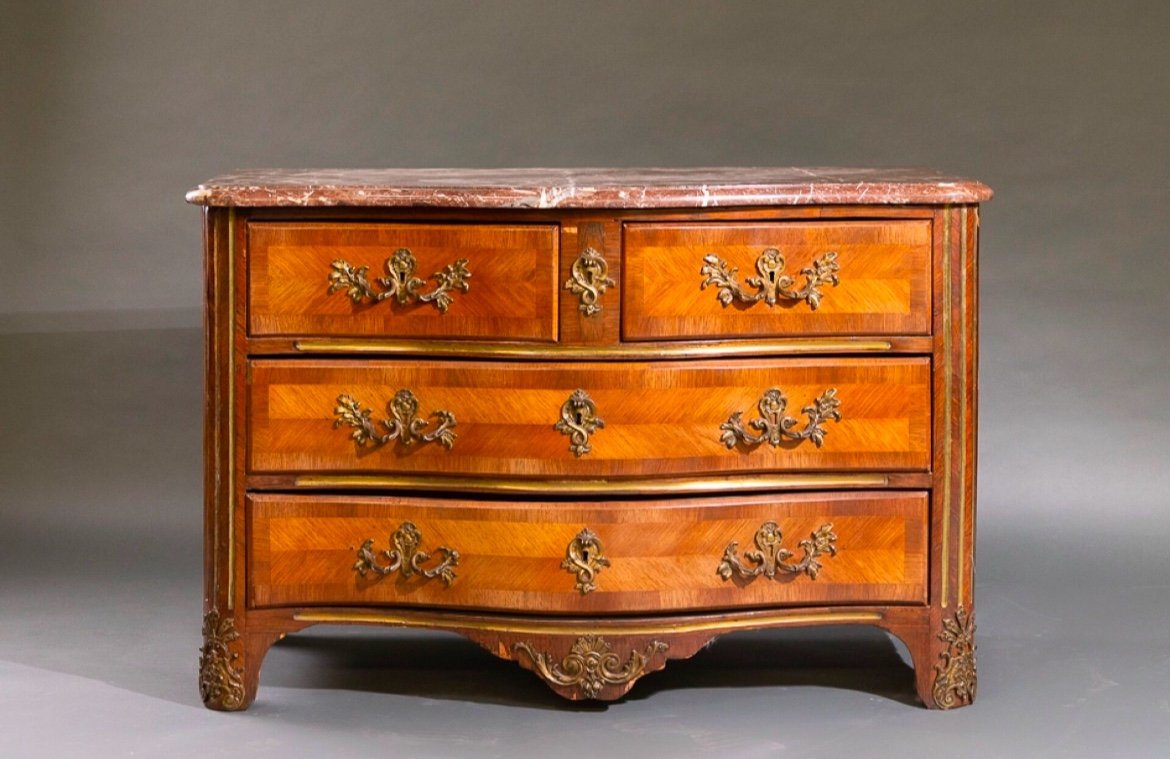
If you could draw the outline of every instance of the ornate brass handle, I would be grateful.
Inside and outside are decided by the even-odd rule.
[[[561,566],[565,570],[576,575],[576,587],[583,596],[596,589],[596,578],[602,569],[611,565],[609,560],[604,556],[603,547],[597,535],[587,528],[583,528],[567,546],[566,557]]]
[[[576,389],[561,407],[560,418],[554,426],[557,431],[570,436],[570,449],[577,458],[592,450],[588,443],[590,435],[606,425],[604,420],[598,416],[595,403],[583,389]]]
[[[599,297],[610,287],[616,286],[615,281],[608,276],[608,264],[600,252],[591,247],[586,247],[572,264],[570,279],[564,283],[564,287],[580,297],[579,310],[587,316],[591,316],[602,311],[602,306],[598,304]]]
[[[717,572],[725,581],[736,575],[747,580],[761,574],[773,580],[778,572],[796,575],[806,574],[814,581],[823,565],[816,559],[823,555],[835,556],[837,551],[836,545],[837,535],[832,532],[832,523],[824,524],[798,545],[804,552],[803,559],[794,563],[787,562],[794,554],[780,545],[783,536],[776,522],[769,521],[763,524],[755,534],[754,541],[758,550],[744,552],[743,557],[757,566],[749,568],[736,556],[738,541],[732,541],[726,548]]]
[[[804,286],[798,290],[793,290],[794,278],[782,273],[786,263],[783,256],[776,248],[768,248],[761,253],[755,264],[758,276],[746,278],[746,283],[758,290],[751,294],[737,281],[738,267],[729,267],[727,262],[713,254],[706,255],[699,273],[706,277],[699,287],[704,290],[709,284],[718,287],[718,299],[724,307],[737,300],[748,305],[763,300],[768,306],[774,306],[782,299],[795,302],[806,301],[812,310],[816,310],[823,295],[819,287],[826,283],[837,287],[839,266],[836,252],[827,252],[813,261],[812,265],[799,271],[807,278]]]
[[[402,577],[409,578],[417,573],[428,579],[438,577],[449,588],[456,576],[454,569],[460,558],[458,551],[441,545],[434,550],[443,556],[437,565],[428,569],[421,566],[431,558],[431,554],[418,549],[422,541],[422,535],[414,524],[408,521],[403,523],[391,538],[394,547],[379,554],[388,561],[388,565],[380,565],[373,549],[374,539],[367,539],[357,551],[358,558],[352,568],[361,576],[366,577],[369,572],[384,576],[399,570]]]
[[[840,401],[836,398],[837,389],[829,388],[810,405],[801,409],[809,418],[804,430],[792,430],[799,423],[796,418],[784,415],[788,399],[781,390],[773,388],[766,391],[758,403],[760,418],[749,422],[750,427],[763,433],[758,435],[747,432],[742,421],[742,412],[735,412],[720,426],[722,442],[730,449],[741,441],[749,445],[767,442],[774,447],[780,445],[785,439],[799,442],[809,438],[817,448],[822,447],[827,430],[821,425],[827,420],[840,421]]]
[[[404,305],[416,301],[424,303],[432,302],[441,313],[446,313],[453,299],[451,293],[455,290],[467,292],[471,286],[467,280],[471,277],[467,259],[459,259],[431,276],[437,281],[437,287],[426,294],[417,292],[427,283],[413,275],[417,264],[412,252],[406,248],[399,248],[385,261],[386,277],[380,277],[375,281],[383,290],[376,290],[368,278],[368,266],[357,267],[344,260],[335,260],[331,265],[329,294],[345,289],[347,296],[355,303],[360,303],[367,298],[376,303],[393,297],[399,305]]]
[[[456,434],[453,430],[457,423],[453,412],[439,409],[432,412],[432,416],[437,418],[437,426],[429,432],[423,432],[427,425],[427,419],[418,417],[419,401],[409,389],[399,389],[388,406],[392,419],[381,420],[381,425],[387,428],[388,432],[384,434],[378,432],[375,424],[371,419],[372,409],[362,409],[360,402],[347,394],[339,395],[334,413],[337,417],[333,426],[338,428],[344,425],[355,428],[350,437],[361,447],[369,443],[380,445],[397,439],[409,447],[416,439],[422,442],[437,441],[449,449],[453,446]]]

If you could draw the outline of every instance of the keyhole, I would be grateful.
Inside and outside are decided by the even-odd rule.
[[[583,412],[578,410],[575,414],[576,425],[581,426],[583,423]]]
[[[583,561],[588,564],[591,561],[590,556],[590,551],[586,547],[582,552]]]

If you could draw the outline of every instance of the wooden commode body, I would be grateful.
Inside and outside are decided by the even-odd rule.
[[[978,206],[991,192],[979,183],[916,170],[738,169],[257,171],[212,179],[187,196],[205,209],[206,339],[205,611],[199,689],[211,709],[243,710],[255,697],[263,654],[277,638],[317,623],[381,624],[455,631],[534,672],[565,698],[615,699],[671,659],[687,658],[721,633],[750,629],[837,624],[875,624],[904,640],[914,661],[918,694],[929,708],[970,704],[976,690],[973,599]]]

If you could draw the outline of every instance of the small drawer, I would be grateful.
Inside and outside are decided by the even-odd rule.
[[[556,340],[557,256],[558,237],[556,225],[418,224],[383,223],[290,223],[254,222],[248,225],[249,329],[254,336],[308,336],[482,339],[551,342]]]
[[[891,220],[885,221],[682,224],[631,223],[624,226],[623,307],[622,334],[627,340],[848,335],[928,335],[931,323],[931,222],[927,220]]]
[[[532,503],[520,505],[468,500],[397,497],[250,495],[247,501],[249,596],[252,607],[327,605],[397,605],[559,613],[618,613],[850,603],[923,604],[926,596],[928,495],[923,492],[856,492],[598,503]]]
[[[251,438],[249,468],[253,474],[432,474],[586,478],[688,475],[746,472],[857,471],[927,471],[930,465],[930,364],[925,357],[892,358],[771,359],[642,363],[502,363],[482,361],[306,361],[254,360],[250,365],[249,413]]]

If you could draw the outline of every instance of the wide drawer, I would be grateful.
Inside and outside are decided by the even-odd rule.
[[[633,223],[624,226],[623,307],[622,335],[629,340],[665,340],[693,338],[834,335],[902,335],[929,334],[931,321],[931,222],[927,220],[890,220],[884,221],[659,224]]]
[[[290,223],[256,222],[248,225],[249,298],[248,316],[251,335],[428,337],[552,341],[556,340],[557,228],[553,225],[346,223]]]
[[[607,503],[532,503],[523,505],[404,497],[249,495],[248,502],[249,600],[254,607],[293,605],[410,605],[563,613],[606,613],[849,603],[924,603],[926,590],[927,493],[919,492],[858,492]]]
[[[251,428],[249,468],[252,473],[438,473],[530,477],[600,477],[779,471],[926,471],[930,465],[930,371],[926,357],[857,359],[776,359],[643,363],[509,363],[441,361],[301,361],[257,360],[250,364],[249,416]]]

